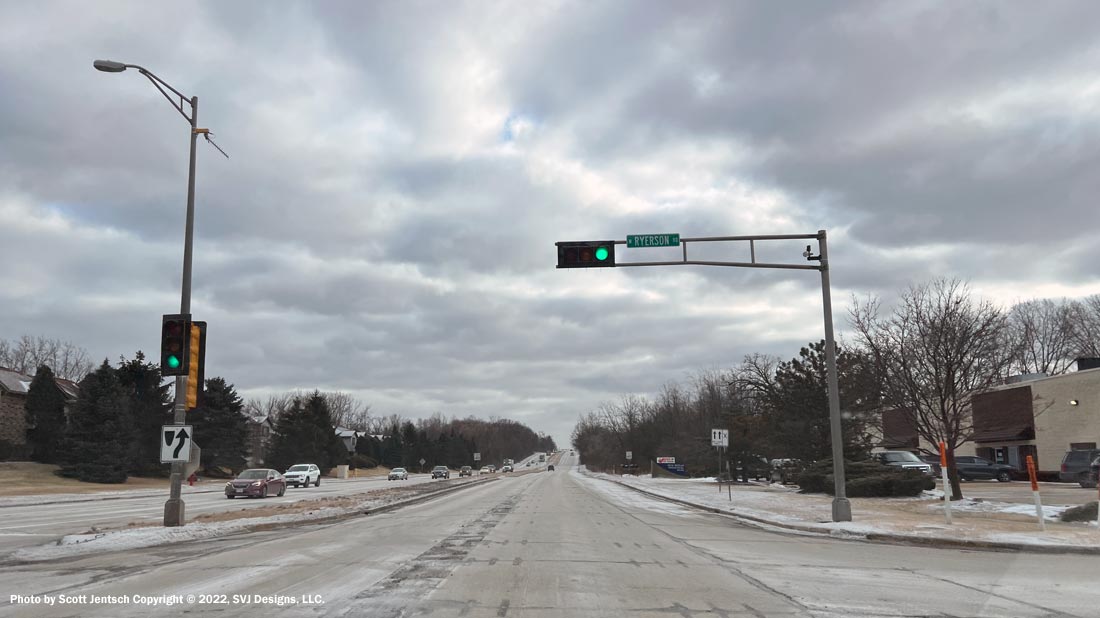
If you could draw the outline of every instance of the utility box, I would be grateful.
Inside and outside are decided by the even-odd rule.
[[[345,464],[336,466],[336,478],[341,479],[347,479],[349,476],[349,465]]]

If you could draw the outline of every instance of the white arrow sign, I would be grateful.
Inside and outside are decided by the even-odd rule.
[[[475,452],[473,455],[474,462],[475,461],[480,461],[481,457],[481,455],[479,452]]]
[[[175,462],[190,462],[193,439],[193,427],[186,425],[168,425],[162,427],[160,446],[160,457],[162,463]]]
[[[729,432],[725,429],[712,429],[711,442],[712,446],[728,447]]]

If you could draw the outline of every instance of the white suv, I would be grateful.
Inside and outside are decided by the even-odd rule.
[[[313,464],[297,464],[290,467],[284,476],[286,480],[287,485],[292,485],[296,487],[308,487],[311,483],[315,486],[320,486],[320,471],[317,465]]]

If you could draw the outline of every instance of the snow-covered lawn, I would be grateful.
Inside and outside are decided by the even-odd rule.
[[[771,524],[834,536],[865,536],[872,534],[903,536],[915,540],[944,539],[983,542],[1025,543],[1031,545],[1100,547],[1100,533],[1093,524],[1070,524],[1053,521],[1067,506],[1045,506],[1046,532],[1039,531],[1033,505],[967,500],[952,503],[953,525],[947,525],[943,513],[942,492],[930,491],[913,498],[851,498],[853,522],[831,522],[831,496],[816,494],[800,494],[794,489],[780,485],[734,485],[731,493],[724,484],[720,489],[713,479],[673,479],[608,475],[575,470],[576,475],[594,488],[624,502],[623,488],[604,481],[613,480],[657,494],[755,520],[761,525]],[[641,506],[646,501],[630,501],[631,506]]]

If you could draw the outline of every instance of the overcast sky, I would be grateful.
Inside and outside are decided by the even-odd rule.
[[[802,343],[823,337],[819,277],[813,272],[689,267],[557,270],[554,242],[672,232],[693,236],[829,232],[836,320],[843,330],[851,294],[891,297],[910,283],[953,274],[999,302],[1100,293],[1100,25],[1100,2],[488,2],[0,3],[0,338],[31,334],[72,340],[99,358],[157,352],[160,314],[178,312],[188,149],[187,123],[139,73],[106,74],[92,69],[96,57],[143,65],[200,102],[199,126],[210,128],[230,160],[199,140],[193,315],[209,322],[208,376],[223,375],[248,398],[296,388],[350,391],[382,413],[499,416],[517,419],[565,444],[579,414],[628,392],[646,393],[701,369],[730,367],[752,351],[794,356]],[[803,242],[762,245],[760,259],[802,263]],[[699,257],[743,259],[746,246],[701,249]],[[665,249],[619,250],[620,261],[668,257]]]

